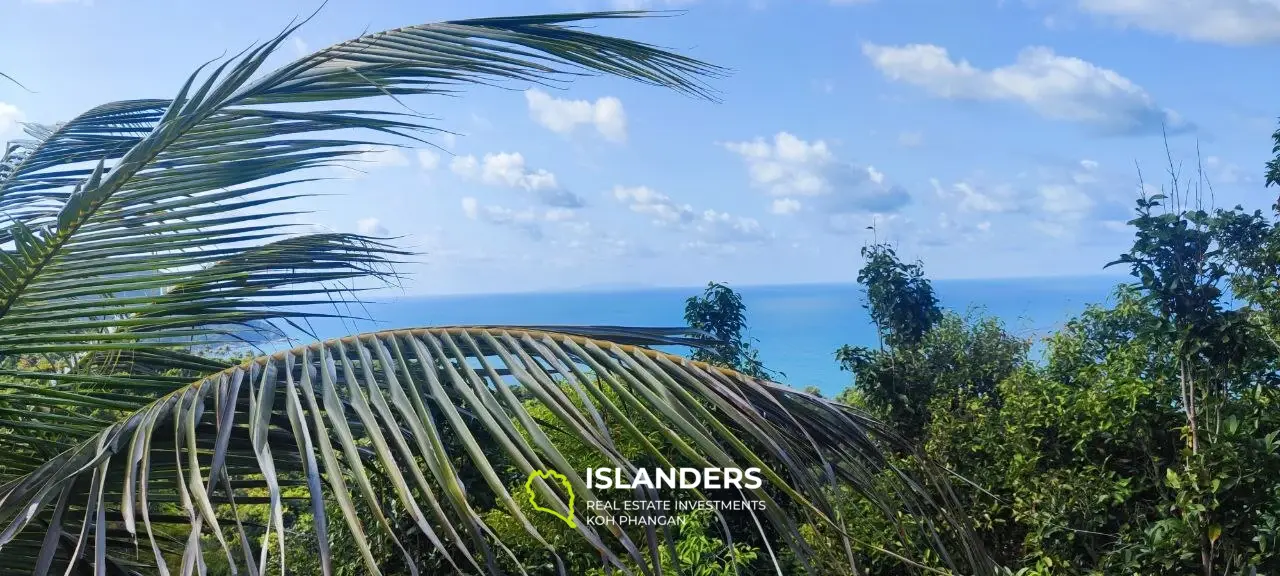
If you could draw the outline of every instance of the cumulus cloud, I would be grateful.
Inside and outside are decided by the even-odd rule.
[[[1026,207],[1025,199],[1021,197],[1015,187],[1006,183],[990,184],[972,180],[962,180],[945,187],[936,179],[929,180],[937,195],[942,199],[952,201],[959,211],[971,213],[1007,213],[1023,211]]]
[[[768,231],[754,218],[737,216],[709,209],[698,211],[688,204],[678,203],[666,195],[644,186],[631,187],[615,186],[613,193],[615,199],[626,204],[632,211],[650,216],[656,225],[673,227],[690,231],[702,242],[725,244],[764,242],[772,238],[772,234]]]
[[[557,133],[572,133],[578,126],[588,125],[593,126],[600,135],[611,142],[625,142],[627,137],[627,121],[624,107],[618,98],[609,96],[599,98],[595,101],[559,99],[537,89],[529,89],[525,94],[531,117],[539,124]]]
[[[419,166],[425,170],[432,171],[439,167],[440,161],[441,159],[439,153],[430,149],[419,149],[416,154]]]
[[[799,211],[802,206],[800,202],[791,198],[782,198],[773,200],[771,207],[771,213],[782,215],[792,214]]]
[[[918,86],[937,97],[953,99],[1021,102],[1045,118],[1088,124],[1106,132],[1125,134],[1159,132],[1162,128],[1187,129],[1188,125],[1173,111],[1160,107],[1146,90],[1116,72],[1077,58],[1058,55],[1048,47],[1030,47],[1022,50],[1012,64],[988,70],[977,68],[965,60],[954,61],[945,48],[927,43],[888,47],[864,42],[862,52],[880,72],[891,80]]]
[[[356,168],[373,168],[406,166],[410,164],[408,157],[398,148],[390,146],[372,145],[362,145],[359,152],[351,158],[357,162]]]
[[[805,203],[824,213],[887,213],[899,210],[911,200],[905,189],[887,184],[884,174],[872,166],[861,166],[839,160],[824,140],[806,141],[788,132],[779,132],[770,140],[759,137],[749,141],[724,143],[724,147],[742,158],[747,168],[749,180],[753,186],[790,202],[775,203],[774,208],[782,207],[795,211],[801,207],[799,198],[809,198]]]
[[[543,223],[565,222],[575,218],[575,211],[564,208],[551,208],[547,209],[527,208],[518,210],[496,205],[481,205],[475,197],[463,197],[460,202],[464,214],[468,219],[480,221],[499,226],[509,227],[519,231],[533,239],[541,240],[544,236]]]
[[[555,175],[544,169],[531,170],[527,167],[523,156],[519,153],[503,153],[487,154],[480,160],[471,155],[453,157],[450,166],[451,171],[466,179],[477,180],[487,185],[525,190],[532,193],[541,203],[551,206],[565,208],[576,208],[584,205],[583,198],[561,187]]]
[[[290,40],[297,58],[301,58],[312,53],[309,46],[304,40],[297,36],[293,36]]]
[[[357,221],[357,229],[360,234],[370,236],[385,236],[389,235],[389,230],[382,224],[378,218],[370,217],[366,217]]]
[[[1234,45],[1265,44],[1280,41],[1280,2],[1272,0],[1079,0],[1078,5],[1081,10],[1107,19],[1122,26],[1131,26],[1158,33],[1204,42]]]
[[[1092,209],[1095,204],[1094,200],[1087,194],[1075,186],[1061,184],[1041,185],[1038,189],[1041,206],[1045,213],[1060,218],[1074,221],[1083,218]]]
[[[643,186],[632,187],[616,186],[613,192],[615,199],[628,205],[629,209],[635,212],[652,216],[659,223],[687,223],[692,221],[696,214],[692,206],[688,204],[676,204],[670,197]]]
[[[946,222],[940,220],[937,227],[943,236],[961,236],[975,231],[985,233],[996,227],[1003,229],[1025,226],[1048,236],[1065,239],[1087,238],[1110,220],[1126,221],[1133,197],[1126,192],[1126,188],[1104,172],[1097,160],[1084,159],[1077,161],[1037,166],[1029,172],[1009,180],[993,180],[979,172],[967,178],[945,185],[936,179],[930,179],[940,211],[947,214]]]
[[[21,136],[21,123],[24,119],[24,115],[16,106],[4,102],[0,102],[0,144],[9,139],[17,138]]]
[[[1208,174],[1210,181],[1215,184],[1233,185],[1243,182],[1250,183],[1253,179],[1246,174],[1237,164],[1225,162],[1220,158],[1216,156],[1209,156],[1204,159],[1203,166]]]
[[[479,163],[474,155],[467,155],[465,156],[456,156],[451,160],[450,167],[451,171],[465,178],[473,178],[478,175]]]

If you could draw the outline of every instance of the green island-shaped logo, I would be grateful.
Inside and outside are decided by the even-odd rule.
[[[530,474],[525,484],[525,492],[534,510],[548,513],[564,521],[571,528],[576,528],[576,524],[573,519],[574,509],[574,494],[572,486],[565,475],[551,470],[534,470]],[[557,480],[562,484],[568,495],[568,515],[566,516],[554,510],[539,505],[533,483],[535,478],[552,479]]]

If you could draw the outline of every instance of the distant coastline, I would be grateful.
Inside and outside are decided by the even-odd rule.
[[[439,325],[577,325],[682,326],[684,299],[701,292],[702,286],[603,289],[599,287],[560,291],[410,296],[372,299],[363,306],[376,322],[364,320],[315,319],[311,323],[318,337],[326,338],[390,328]],[[833,395],[849,385],[851,375],[838,369],[833,352],[843,344],[874,346],[878,340],[864,308],[860,286],[848,283],[774,285],[733,285],[742,295],[747,308],[748,331],[767,366],[786,374],[785,383],[799,387],[813,385]],[[1012,333],[1035,341],[1083,310],[1087,304],[1104,304],[1126,277],[1115,275],[993,279],[944,279],[933,282],[944,307],[962,315],[977,313],[999,317]],[[353,307],[347,313],[364,314],[360,308]]]
[[[574,294],[585,293],[594,294],[656,291],[701,291],[706,283],[695,285],[675,285],[636,283],[598,283],[571,287],[523,290],[433,293],[402,295],[383,295],[369,298],[376,301],[405,300],[414,299],[547,294]],[[1079,282],[1092,284],[1109,281],[1116,285],[1127,282],[1132,278],[1124,274],[1091,274],[1084,275],[1016,276],[1003,277],[943,278],[933,280],[934,284],[997,283],[1009,282],[1033,284],[1055,282]],[[727,282],[722,279],[708,279],[712,281],[723,282],[737,290],[808,288],[836,288],[857,287],[856,281],[826,281],[783,283],[741,283]]]

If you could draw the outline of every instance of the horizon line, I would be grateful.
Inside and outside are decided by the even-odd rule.
[[[689,285],[681,284],[601,283],[574,287],[500,291],[476,291],[409,294],[370,294],[363,302],[377,305],[378,301],[415,299],[452,298],[474,296],[504,296],[600,293],[619,293],[676,290],[703,290],[708,284]],[[929,279],[933,283],[991,282],[1008,281],[1032,281],[1112,279],[1119,283],[1132,277],[1127,274],[1077,274],[1066,275],[999,276],[995,277],[957,277]],[[736,290],[766,288],[823,287],[859,286],[855,280],[841,281],[810,281],[767,283],[743,283],[719,282]]]

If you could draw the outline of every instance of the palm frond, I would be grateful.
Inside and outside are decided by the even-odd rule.
[[[283,234],[268,207],[289,197],[276,194],[278,188],[304,180],[288,178],[291,173],[342,162],[370,142],[318,135],[345,129],[415,139],[434,129],[418,116],[359,110],[286,111],[275,105],[324,102],[390,95],[451,93],[458,85],[506,80],[547,81],[575,72],[603,72],[699,95],[709,95],[698,76],[719,73],[717,68],[643,44],[575,30],[570,24],[587,19],[634,17],[628,12],[472,20],[415,26],[373,34],[327,48],[262,76],[258,70],[291,30],[191,78],[174,99],[119,102],[99,107],[62,126],[27,128],[33,139],[9,149],[0,165],[0,214],[9,220],[7,241],[15,247],[0,254],[0,354],[139,349],[209,334],[209,326],[280,316],[274,311],[309,303],[305,297],[329,291],[326,284],[368,275],[396,252],[365,237],[328,236],[329,258],[311,260],[309,250],[275,250],[271,266],[230,271],[215,279],[209,269],[198,274],[222,289],[166,290],[190,282],[193,267],[218,261],[246,244],[279,239]],[[131,330],[106,334],[103,325],[129,318]],[[183,315],[159,313],[168,307],[181,308]]]
[[[294,28],[229,60],[208,64],[192,75],[174,98],[132,100],[101,105],[67,122],[51,126],[25,125],[29,138],[7,145],[0,160],[0,367],[10,378],[0,378],[0,392],[17,391],[30,409],[71,415],[60,399],[32,392],[10,379],[42,379],[49,387],[135,409],[176,385],[168,370],[204,375],[226,366],[182,351],[193,343],[239,342],[246,329],[274,327],[316,314],[315,305],[329,304],[358,279],[392,280],[392,264],[409,255],[373,238],[349,234],[295,234],[278,219],[290,213],[277,205],[306,195],[280,193],[316,177],[310,170],[344,163],[371,144],[419,141],[436,130],[419,115],[355,109],[289,110],[287,105],[415,94],[449,94],[466,85],[505,81],[550,82],[587,72],[608,73],[697,95],[710,94],[697,78],[720,73],[717,68],[641,43],[578,31],[571,24],[585,19],[630,17],[634,14],[595,13],[463,21],[413,26],[369,35],[328,48],[270,72],[260,73],[265,61]],[[50,357],[76,377],[17,366],[19,358]],[[22,458],[36,458],[33,446],[23,445]],[[356,131],[375,139],[351,138]]]
[[[343,522],[360,546],[376,531],[398,542],[396,510],[431,540],[439,556],[459,571],[495,573],[506,548],[482,517],[477,502],[494,502],[546,548],[546,560],[565,568],[560,549],[542,534],[508,488],[538,469],[564,473],[573,487],[577,534],[601,553],[602,562],[621,569],[658,565],[634,533],[584,520],[612,518],[615,513],[589,504],[610,496],[592,489],[550,435],[550,426],[591,450],[600,463],[634,473],[637,466],[616,448],[625,437],[647,446],[646,457],[667,466],[760,468],[768,483],[739,497],[766,502],[758,522],[803,559],[808,550],[796,527],[800,521],[835,522],[821,487],[842,482],[875,499],[885,492],[877,473],[893,468],[879,450],[898,441],[891,433],[851,408],[773,384],[638,345],[613,343],[567,332],[593,333],[598,327],[554,332],[524,328],[452,327],[380,332],[330,340],[260,358],[208,377],[162,398],[0,488],[0,574],[29,573],[33,565],[62,572],[74,564],[105,570],[113,564],[152,573],[191,567],[215,555],[250,575],[285,561],[267,553],[291,545],[280,519],[288,506],[311,511],[325,574],[333,557],[323,534],[331,522]],[[218,507],[247,503],[246,485],[267,487],[270,525],[253,529],[232,525],[217,515]],[[901,499],[885,509],[947,519],[946,510],[906,474],[898,474]],[[538,477],[535,485],[546,506],[568,513],[566,491]],[[675,344],[669,332],[614,329],[609,331],[634,343]],[[279,484],[286,479],[305,480],[310,500],[283,501]],[[990,573],[976,542],[962,539],[970,556],[962,562],[970,573]],[[180,502],[182,513],[157,519],[157,502]],[[391,494],[379,494],[373,487],[374,469],[387,478]],[[529,415],[533,405],[551,410],[555,422],[537,421]],[[381,573],[368,547],[360,549],[368,574]],[[338,501],[342,518],[326,518],[325,499]],[[654,447],[650,430],[676,450],[675,454]],[[464,486],[460,473],[476,472],[481,480]],[[871,543],[854,541],[855,548],[876,549]]]
[[[17,80],[11,76],[5,73],[0,72],[0,77],[26,90],[31,91],[24,86]]]

